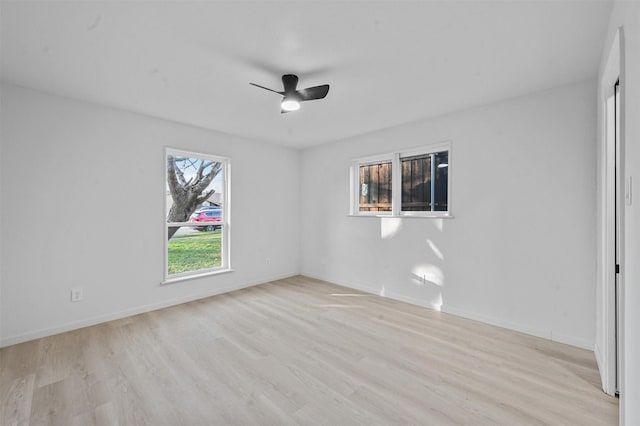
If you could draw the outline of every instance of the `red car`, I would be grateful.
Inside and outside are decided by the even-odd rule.
[[[194,228],[200,231],[212,231],[221,228],[222,216],[222,210],[218,209],[212,210],[208,209],[206,210],[199,210],[193,213],[190,218],[188,222],[209,223],[209,224],[201,226],[194,226]],[[217,225],[214,223],[218,223]]]

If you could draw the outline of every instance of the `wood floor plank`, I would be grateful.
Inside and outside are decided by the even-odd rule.
[[[291,424],[380,425],[401,424],[472,425],[617,425],[619,401],[602,393],[594,357],[591,352],[304,277],[299,276],[0,349],[0,425],[287,425]]]
[[[35,374],[29,374],[22,377],[4,380],[0,394],[0,425],[25,425],[29,424],[35,378]]]

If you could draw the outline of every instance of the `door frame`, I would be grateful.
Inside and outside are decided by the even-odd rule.
[[[624,149],[622,123],[618,139],[616,137],[615,114],[615,85],[618,80],[621,86],[620,97],[624,96],[624,88],[621,73],[621,55],[622,29],[618,29],[611,45],[607,61],[600,81],[598,98],[601,106],[601,124],[598,165],[599,207],[598,269],[596,299],[596,340],[594,349],[601,377],[603,390],[610,395],[615,395],[618,389],[622,389],[622,383],[617,383],[617,377],[623,377],[623,360],[617,362],[622,353],[619,343],[623,343],[623,302],[616,308],[616,275],[621,298],[623,301],[624,293],[622,259],[624,259],[623,251],[624,223],[624,205],[622,201],[624,188]],[[618,274],[616,274],[616,250],[618,250],[618,262],[621,266]],[[622,112],[624,103],[620,101],[620,122],[625,118]],[[618,183],[618,197],[616,197],[616,179]],[[619,317],[620,328],[615,328]]]

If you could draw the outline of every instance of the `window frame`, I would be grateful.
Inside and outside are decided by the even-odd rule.
[[[429,218],[452,218],[451,199],[452,187],[451,183],[452,169],[452,144],[450,140],[418,147],[360,158],[352,160],[350,170],[350,215],[365,217],[406,217]],[[447,211],[403,211],[401,202],[402,196],[402,175],[401,162],[403,158],[422,155],[429,155],[444,151],[448,153],[447,187]],[[366,165],[390,160],[392,169],[392,207],[390,212],[370,211],[360,211],[360,167]]]
[[[393,154],[382,154],[361,158],[354,161],[351,170],[351,203],[350,207],[352,214],[360,216],[388,216],[392,214],[393,210],[393,203],[394,183],[396,179],[395,172],[396,168],[394,166]],[[368,211],[359,211],[360,183],[360,167],[363,166],[382,162],[390,162],[392,166],[392,212]]]
[[[165,147],[163,163],[164,167],[163,196],[163,202],[165,206],[163,209],[164,263],[164,268],[162,284],[168,284],[196,278],[224,273],[232,271],[231,267],[230,250],[230,217],[231,157],[186,150],[169,147]],[[217,267],[189,271],[173,274],[169,274],[169,254],[168,256],[169,241],[166,236],[168,227],[173,225],[190,226],[188,222],[167,222],[168,209],[166,203],[167,191],[166,187],[168,175],[167,166],[167,155],[182,156],[207,160],[224,164],[220,172],[222,180],[221,187],[222,187],[221,202],[222,219],[220,223],[221,229],[221,265]]]

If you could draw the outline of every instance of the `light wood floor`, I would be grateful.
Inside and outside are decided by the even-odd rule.
[[[591,352],[402,303],[303,277],[297,277],[0,349],[0,425],[183,425],[308,424],[339,425],[364,424],[475,425],[617,425],[618,402],[601,391],[595,361]]]

